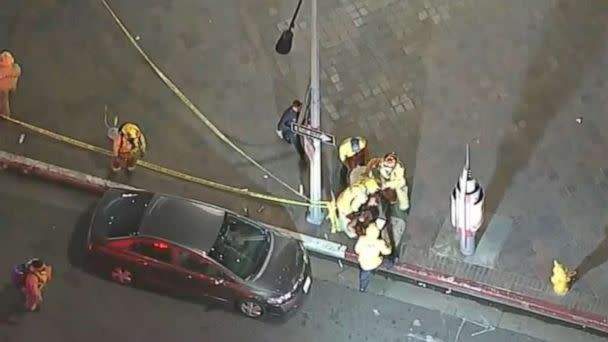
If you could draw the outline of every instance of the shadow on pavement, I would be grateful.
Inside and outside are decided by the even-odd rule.
[[[68,261],[72,266],[83,269],[85,265],[87,242],[87,233],[97,202],[88,207],[79,218],[70,236],[67,252]]]
[[[0,49],[11,49],[13,45],[13,41],[15,34],[17,23],[20,18],[21,6],[24,6],[23,2],[16,0],[10,0],[6,1],[3,1],[2,7],[2,11],[0,11],[0,20],[3,24],[4,28],[0,30],[0,41],[4,45]]]
[[[488,187],[487,213],[492,216],[497,210],[511,183],[514,176],[526,166],[543,135],[547,126],[556,115],[560,108],[568,103],[577,90],[589,66],[593,65],[603,52],[606,38],[605,12],[596,10],[603,7],[598,0],[589,1],[584,4],[566,0],[559,0],[547,15],[546,30],[541,38],[540,45],[529,64],[520,96],[520,102],[515,108],[512,119],[512,124],[518,132],[507,132],[498,148],[495,170]],[[492,221],[490,216],[485,222]]]
[[[586,274],[593,269],[600,266],[608,260],[608,224],[605,228],[605,236],[604,238],[593,251],[584,258],[576,269],[576,279],[580,279]]]
[[[275,113],[272,113],[278,122],[280,115],[290,104],[295,99],[303,100],[305,93],[298,94],[298,86],[296,78],[297,66],[292,55],[284,56],[277,54],[273,48],[279,36],[278,33],[272,35],[264,34],[259,31],[259,25],[250,14],[258,11],[257,5],[252,3],[241,8],[239,14],[241,21],[239,22],[240,30],[245,35],[254,47],[252,59],[257,60],[264,60],[275,63],[270,64],[268,70],[272,81],[273,93],[275,96]],[[277,62],[282,61],[289,70],[283,74],[277,63]],[[282,16],[291,15],[291,12],[281,13]],[[303,36],[298,39],[303,39]]]
[[[21,299],[21,295],[19,291],[12,283],[7,283],[0,291],[0,325],[17,325],[19,317],[25,312],[22,307]]]

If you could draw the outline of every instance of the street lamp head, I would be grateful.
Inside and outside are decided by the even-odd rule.
[[[283,31],[275,46],[275,51],[280,54],[285,55],[289,53],[292,47],[293,35],[293,31],[292,33],[291,29],[286,29],[288,30]]]

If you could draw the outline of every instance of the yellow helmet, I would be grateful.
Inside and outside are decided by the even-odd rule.
[[[366,190],[368,194],[372,194],[375,193],[380,190],[380,186],[376,180],[372,178],[367,177],[359,181],[359,184],[363,186]]]
[[[366,147],[367,143],[366,139],[362,137],[349,137],[351,138],[344,139],[341,143],[339,147],[339,158],[343,163],[346,159],[355,155],[361,151]]]
[[[134,124],[130,123],[127,123],[123,124],[120,131],[124,134],[129,138],[134,139],[139,137],[141,133],[141,132],[138,126]]]

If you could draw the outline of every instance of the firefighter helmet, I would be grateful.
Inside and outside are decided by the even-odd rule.
[[[139,137],[141,135],[141,131],[138,126],[132,123],[126,123],[121,126],[120,131],[121,133],[125,135],[129,138],[131,139],[135,139]]]
[[[380,190],[380,186],[376,180],[372,178],[367,177],[357,182],[361,185],[366,189],[366,193],[369,195],[369,194],[373,194]]]
[[[348,158],[352,157],[366,148],[367,142],[365,138],[361,137],[351,137],[343,140],[339,147],[339,159],[343,162]]]

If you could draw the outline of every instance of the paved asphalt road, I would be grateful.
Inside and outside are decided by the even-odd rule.
[[[473,336],[484,328],[460,318],[461,314],[447,314],[435,309],[438,304],[450,302],[453,297],[431,293],[428,303],[435,302],[431,308],[417,306],[374,294],[374,287],[365,295],[339,282],[327,281],[336,264],[321,260],[315,260],[313,291],[301,310],[288,320],[256,321],[208,304],[193,303],[145,291],[119,286],[83,271],[77,267],[81,253],[77,246],[97,197],[79,191],[3,172],[0,176],[0,223],[3,234],[3,247],[0,251],[0,267],[7,271],[13,264],[35,255],[48,259],[56,267],[56,276],[47,291],[44,306],[41,312],[26,315],[15,313],[16,306],[15,293],[8,281],[3,282],[0,297],[0,341],[33,341],[42,335],[45,341],[212,341],[400,341],[455,341],[458,333],[458,341],[541,341],[516,332],[500,329]],[[373,285],[388,288],[395,285],[412,287],[404,291],[429,291],[377,277]],[[573,331],[583,341],[590,341],[583,332]],[[351,279],[355,273],[350,269]]]

